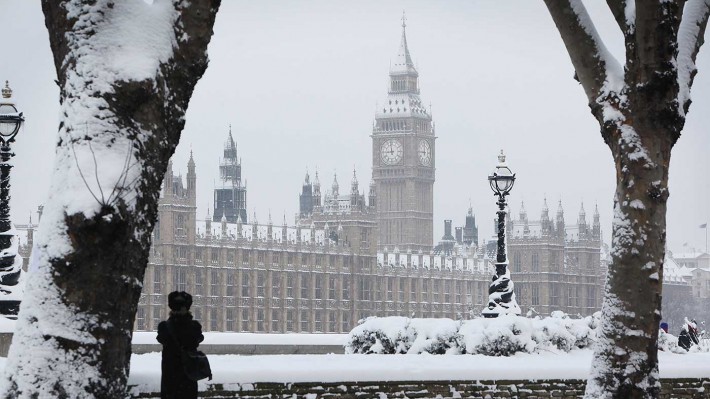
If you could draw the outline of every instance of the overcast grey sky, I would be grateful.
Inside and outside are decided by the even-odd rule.
[[[582,200],[590,223],[594,205],[598,202],[606,242],[610,238],[614,175],[612,158],[587,107],[583,89],[572,79],[573,69],[560,38],[542,1],[451,0],[447,1],[256,1],[223,0],[209,52],[211,62],[190,103],[185,130],[174,158],[176,171],[184,174],[191,147],[194,152],[198,179],[198,218],[203,218],[210,203],[221,151],[231,123],[242,161],[243,177],[247,179],[249,215],[255,210],[261,223],[266,221],[269,210],[278,224],[285,212],[290,223],[298,209],[298,196],[306,170],[319,170],[322,184],[329,188],[336,170],[341,187],[348,187],[354,165],[362,188],[367,188],[371,174],[371,130],[376,104],[385,100],[390,60],[394,58],[400,39],[402,10],[406,8],[408,45],[420,75],[422,101],[431,103],[436,129],[435,238],[443,235],[443,219],[453,219],[456,226],[462,224],[470,199],[483,237],[492,235],[495,203],[485,178],[495,165],[497,152],[503,148],[518,179],[511,195],[512,210],[517,216],[523,199],[530,219],[538,219],[544,195],[553,214],[561,197],[568,223],[576,221]],[[3,40],[0,80],[10,80],[18,106],[28,120],[13,148],[16,154],[12,179],[12,212],[15,222],[23,223],[47,195],[58,122],[58,91],[40,1],[0,0],[0,34]],[[710,132],[710,46],[706,45],[698,59],[698,73],[692,94],[694,100],[683,135],[674,150],[671,165],[668,234],[669,249],[682,252],[684,243],[702,250],[705,246],[705,231],[697,227],[710,219]],[[585,1],[608,47],[623,60],[623,39],[603,1]]]

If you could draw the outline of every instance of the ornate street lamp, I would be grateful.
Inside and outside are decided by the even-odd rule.
[[[515,175],[505,163],[505,156],[502,150],[498,158],[499,162],[495,170],[488,178],[491,188],[498,199],[497,204],[499,208],[497,212],[498,220],[497,226],[498,232],[496,266],[496,273],[489,287],[489,300],[488,304],[482,311],[483,316],[487,318],[495,318],[502,314],[510,314],[521,315],[521,310],[516,301],[513,289],[514,287],[513,283],[510,279],[510,274],[507,268],[508,261],[507,260],[505,231],[506,203],[505,197],[510,193],[515,181]]]
[[[19,298],[12,288],[17,285],[20,275],[22,263],[21,258],[17,256],[18,242],[10,218],[10,172],[12,168],[10,160],[14,155],[11,150],[10,145],[17,135],[24,120],[22,113],[17,110],[11,99],[12,92],[7,81],[5,87],[1,90],[2,96],[0,103],[0,314],[9,315],[16,315],[19,308]]]

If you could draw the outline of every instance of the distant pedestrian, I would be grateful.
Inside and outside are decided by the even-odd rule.
[[[686,318],[686,322],[683,326],[680,334],[678,340],[678,345],[687,351],[689,350],[691,346],[699,344],[698,334],[697,329],[697,324],[693,321],[688,321]]]
[[[183,291],[179,292],[175,291],[168,295],[168,304],[171,311],[168,320],[159,323],[157,340],[163,345],[161,369],[161,399],[197,399],[197,382],[191,380],[186,376],[181,357],[182,351],[181,347],[187,350],[195,350],[204,339],[200,323],[194,320],[189,310],[192,303],[191,295]]]
[[[664,333],[668,333],[668,330],[669,326],[667,322],[663,322],[660,324],[660,328]]]

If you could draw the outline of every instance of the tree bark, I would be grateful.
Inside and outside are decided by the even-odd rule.
[[[151,233],[157,217],[157,198],[169,159],[178,143],[184,124],[184,116],[194,87],[207,68],[207,50],[220,0],[157,1],[147,7],[171,7],[174,16],[172,56],[158,63],[154,75],[140,80],[99,81],[102,76],[114,76],[110,60],[94,64],[94,70],[82,69],[93,40],[112,24],[112,18],[119,18],[115,0],[43,0],[42,4],[56,68],[62,109],[52,187],[30,266],[26,291],[4,376],[2,397],[113,398],[124,397],[129,369],[132,331],[151,243]],[[68,168],[72,154],[87,187],[76,193],[78,203],[90,195],[97,199],[92,209],[74,209],[61,194],[61,183],[78,173]],[[122,153],[126,160],[122,173],[111,188],[98,180],[103,158],[97,160],[94,151],[101,155]],[[80,167],[76,148],[94,157],[94,171]],[[94,173],[99,187],[90,185]]]
[[[577,75],[587,95],[591,112],[600,124],[601,135],[611,150],[616,167],[616,184],[611,257],[597,345],[584,398],[657,398],[660,394],[657,351],[666,238],[666,210],[668,195],[668,170],[672,148],[679,137],[685,122],[685,111],[681,108],[678,66],[678,31],[683,18],[685,1],[652,2],[637,0],[633,10],[627,8],[627,1],[606,0],[624,35],[626,46],[626,60],[623,74],[616,70],[580,0],[544,0],[566,46]],[[699,27],[695,32],[693,52],[688,57],[686,70],[693,71],[697,49],[701,45],[710,7],[710,0],[690,0],[697,3],[700,14],[693,16]]]

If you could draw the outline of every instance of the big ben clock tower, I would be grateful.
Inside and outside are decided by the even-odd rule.
[[[435,134],[431,116],[422,104],[418,82],[418,73],[414,66],[407,45],[405,20],[403,16],[401,43],[395,60],[390,70],[390,82],[387,99],[377,111],[372,135],[373,153],[373,178],[376,188],[379,237],[379,249],[407,251],[408,250],[429,252],[433,245],[433,186],[435,179]]]

